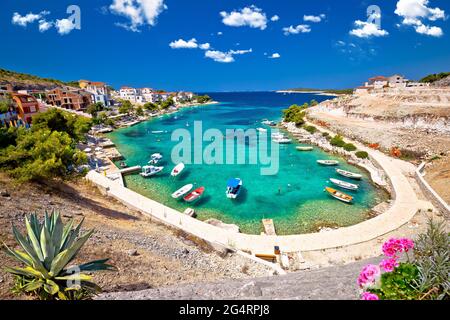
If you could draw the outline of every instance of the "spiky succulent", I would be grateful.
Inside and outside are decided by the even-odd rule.
[[[16,276],[15,292],[35,295],[40,299],[56,299],[65,300],[89,298],[93,295],[101,291],[100,287],[91,281],[91,276],[82,272],[92,272],[106,270],[116,270],[113,266],[105,263],[110,259],[99,260],[75,266],[68,266],[76,257],[82,247],[95,230],[90,230],[83,234],[80,233],[83,220],[75,227],[72,219],[65,226],[59,213],[54,212],[50,215],[45,211],[44,221],[40,222],[36,214],[25,217],[26,235],[22,235],[13,224],[13,231],[14,237],[23,250],[14,250],[5,245],[6,252],[26,266],[6,268],[6,271]]]

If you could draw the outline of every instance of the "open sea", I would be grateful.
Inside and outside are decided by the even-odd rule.
[[[203,130],[214,128],[220,130],[225,135],[225,129],[246,129],[262,127],[269,129],[268,135],[270,140],[270,128],[261,125],[262,119],[281,120],[282,110],[293,104],[302,104],[313,99],[320,102],[331,97],[305,93],[299,94],[283,94],[272,92],[241,92],[237,93],[207,93],[220,104],[187,108],[177,113],[148,121],[132,127],[118,130],[108,135],[126,159],[126,163],[130,166],[138,165],[145,166],[150,159],[150,155],[157,152],[163,154],[165,160],[159,165],[166,166],[162,174],[146,179],[137,174],[125,177],[127,187],[150,198],[182,212],[189,207],[195,208],[200,220],[215,218],[225,222],[239,225],[243,233],[260,234],[262,227],[261,219],[274,219],[277,234],[283,235],[315,232],[319,226],[343,227],[359,223],[367,219],[370,208],[387,199],[386,193],[372,185],[366,172],[347,164],[344,159],[330,155],[316,147],[313,152],[300,152],[296,150],[297,143],[280,146],[278,174],[271,176],[261,175],[260,165],[245,164],[237,165],[198,164],[187,165],[185,171],[178,177],[174,178],[169,175],[175,164],[171,160],[172,148],[180,142],[171,140],[172,132],[177,129],[185,129],[192,133],[194,129],[194,121],[202,121]],[[352,182],[335,174],[335,167],[322,167],[315,162],[320,159],[335,159],[341,161],[340,168],[363,174],[364,178],[360,183],[360,191],[343,191],[355,197],[354,204],[350,205],[337,201],[324,192],[324,187],[333,185],[328,181],[332,177]],[[171,194],[183,186],[192,182],[197,187],[204,186],[206,191],[203,197],[195,204],[189,204],[171,198]],[[244,188],[238,199],[234,200],[227,199],[225,192],[228,179],[237,177],[243,179]],[[257,146],[246,141],[245,145],[246,151]],[[203,142],[203,147],[209,146],[210,142]]]

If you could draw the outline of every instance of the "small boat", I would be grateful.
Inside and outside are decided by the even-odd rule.
[[[193,218],[197,217],[196,216],[196,213],[194,209],[190,208],[187,208],[184,212],[184,214],[189,216]]]
[[[342,188],[350,190],[358,190],[359,188],[359,186],[355,184],[350,183],[336,179],[332,179],[331,177],[330,182]]]
[[[299,146],[295,148],[299,151],[312,151],[315,149],[312,147],[303,147]]]
[[[201,198],[201,197],[205,191],[205,188],[203,187],[199,187],[201,188],[198,188],[183,198],[186,202],[192,203],[192,202],[196,201]]]
[[[152,155],[151,156],[151,160],[147,163],[155,165],[159,163],[163,158],[163,157],[160,153],[156,153]]]
[[[288,138],[274,138],[272,141],[279,144],[288,144],[292,143],[292,140]]]
[[[185,168],[185,164],[184,163],[180,163],[172,170],[171,175],[171,176],[175,177],[179,175]]]
[[[277,124],[273,121],[269,121],[271,120],[264,119],[261,123],[265,125],[271,126],[275,126]]]
[[[341,175],[345,177],[358,180],[362,179],[362,175],[347,171],[339,169],[337,169],[336,172]]]
[[[164,131],[152,131],[152,134],[159,134],[164,133]]]
[[[261,133],[265,133],[269,130],[262,128],[257,128],[256,130]]]
[[[236,199],[239,195],[242,189],[243,182],[241,179],[237,178],[233,179],[230,179],[227,184],[226,194],[229,199]]]
[[[164,167],[146,166],[145,165],[142,169],[142,172],[139,174],[143,177],[147,178],[155,175],[161,172],[164,168]]]
[[[346,203],[350,203],[353,201],[353,197],[344,193],[338,191],[332,188],[326,187],[325,190],[326,192],[336,199]]]
[[[123,168],[123,169],[128,167],[128,166],[125,162],[121,161],[123,162],[120,162],[120,167]]]
[[[317,160],[317,163],[321,165],[328,166],[334,166],[339,165],[339,161],[335,160]]]
[[[183,187],[176,191],[172,194],[172,198],[177,199],[178,199],[183,196],[187,194],[187,193],[191,191],[194,186],[193,184],[189,184],[184,186]]]
[[[273,138],[285,138],[285,135],[283,133],[277,132],[276,133],[272,133],[271,136]]]

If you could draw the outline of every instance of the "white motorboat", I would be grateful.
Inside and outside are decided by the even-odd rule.
[[[147,178],[155,175],[161,172],[164,168],[164,167],[146,166],[145,165],[142,169],[142,171],[140,174],[142,177]]]
[[[194,186],[193,184],[189,184],[184,186],[183,187],[176,191],[172,194],[172,198],[177,199],[178,199],[187,194],[187,193],[191,191]]]
[[[295,148],[299,151],[312,151],[315,149],[312,147],[305,147],[299,146]]]
[[[288,138],[284,137],[282,138],[274,138],[272,141],[279,144],[288,144],[292,143],[292,140]]]
[[[265,125],[271,126],[275,126],[277,124],[273,121],[269,121],[271,120],[264,119],[261,123]]]
[[[154,165],[158,164],[163,158],[163,157],[160,153],[156,153],[151,155],[151,160],[147,163]]]
[[[341,175],[345,177],[358,180],[362,179],[362,175],[347,171],[339,169],[336,169],[336,172]]]
[[[328,166],[334,166],[339,165],[339,161],[335,160],[317,160],[317,163],[321,165]]]
[[[175,177],[181,174],[181,172],[185,169],[185,165],[184,163],[180,163],[172,170],[171,175],[173,177]]]
[[[331,178],[330,181],[333,184],[345,189],[350,190],[355,190],[355,191],[359,189],[359,185],[354,184],[343,181],[336,179]]]
[[[256,130],[261,133],[265,133],[269,130],[262,128],[257,128]]]

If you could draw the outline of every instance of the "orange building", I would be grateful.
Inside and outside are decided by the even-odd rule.
[[[23,94],[12,94],[12,99],[16,107],[18,118],[31,125],[33,115],[39,112],[39,104],[35,97],[29,95]]]

